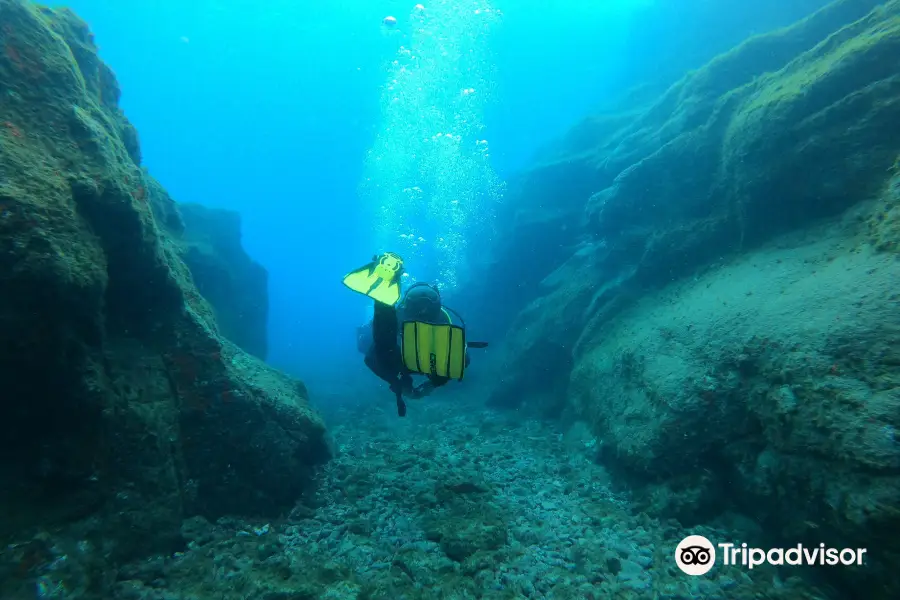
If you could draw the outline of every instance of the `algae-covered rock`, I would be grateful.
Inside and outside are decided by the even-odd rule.
[[[556,416],[564,408],[565,393],[573,363],[572,349],[579,336],[582,316],[596,296],[603,295],[582,283],[590,274],[598,277],[597,264],[598,249],[587,244],[562,266],[544,280],[540,286],[547,294],[532,301],[516,318],[500,349],[501,357],[497,376],[491,381],[488,402],[492,406],[506,408],[526,407],[545,416]]]
[[[900,584],[883,570],[891,553],[899,551],[895,538],[881,534],[899,525],[894,500],[900,492],[900,446],[894,436],[900,424],[900,367],[900,316],[895,282],[900,278],[900,264],[893,255],[872,249],[861,214],[853,214],[844,222],[783,239],[656,295],[650,295],[581,342],[582,351],[571,377],[570,399],[603,442],[599,458],[637,486],[639,498],[654,510],[694,523],[730,506],[747,511],[765,525],[774,545],[826,541],[836,547],[867,547],[873,558],[866,573],[849,569],[833,573],[840,580],[871,576],[895,596]]]
[[[476,514],[436,515],[425,522],[424,529],[426,539],[438,543],[445,555],[452,561],[462,563],[470,559],[487,559],[489,554],[499,550],[506,545],[508,538],[508,526],[489,509]]]
[[[80,554],[98,578],[83,585],[101,590],[105,563],[148,552],[177,550],[183,542],[178,531],[184,514],[278,514],[310,483],[310,468],[326,457],[323,422],[309,409],[303,386],[263,365],[223,338],[209,303],[198,291],[181,256],[183,224],[174,202],[139,165],[140,153],[136,134],[117,106],[118,88],[111,70],[101,62],[88,27],[67,9],[51,10],[18,0],[0,0],[0,341],[0,373],[5,384],[0,409],[0,538],[3,546],[24,551],[25,559],[12,552],[0,562],[23,560],[25,578],[1,578],[0,596],[23,597],[15,584],[37,576],[55,558],[56,541],[37,542],[51,530],[58,539],[86,540]]]
[[[555,411],[565,392],[560,380],[570,376],[566,403],[589,421],[598,440],[598,458],[630,482],[647,508],[694,523],[723,510],[742,509],[765,524],[776,545],[800,541],[872,548],[866,597],[893,598],[900,588],[889,567],[900,548],[885,532],[896,528],[898,446],[894,439],[897,412],[896,307],[898,228],[895,172],[900,144],[893,131],[900,120],[900,2],[838,0],[801,23],[748,41],[675,84],[652,105],[614,131],[593,126],[599,136],[593,149],[576,134],[573,152],[556,158],[558,164],[578,164],[583,180],[566,183],[566,189],[593,188],[590,194],[566,199],[559,229],[569,231],[570,247],[561,249],[562,236],[548,238],[555,246],[527,272],[530,304],[519,315],[505,343],[505,379],[492,394],[496,404],[515,405],[523,390]],[[828,572],[833,583],[852,589],[865,579],[859,568]],[[525,239],[539,253],[543,243]]]
[[[869,93],[867,86],[897,66],[891,54],[892,35],[870,35],[880,19],[888,19],[893,2],[875,11],[867,22],[853,24],[883,3],[879,0],[839,0],[790,27],[754,37],[687,75],[650,103],[645,98],[613,107],[610,112],[584,119],[558,143],[540,155],[539,162],[511,180],[501,214],[491,264],[481,278],[485,283],[473,304],[504,325],[512,322],[515,312],[541,294],[540,281],[564,263],[585,242],[607,244],[607,276],[629,281],[636,254],[640,258],[636,278],[664,279],[681,274],[733,247],[772,233],[766,218],[773,206],[762,201],[757,205],[735,188],[728,169],[741,168],[741,153],[751,148],[756,154],[739,178],[771,177],[757,167],[773,148],[781,156],[792,146],[800,153],[778,173],[803,172],[768,199],[791,197],[800,188],[796,203],[778,205],[787,228],[804,219],[830,214],[865,195],[865,190],[839,206],[814,200],[839,172],[816,164],[814,153],[830,151],[828,165],[847,157],[869,174],[884,172],[879,140],[891,129],[880,127],[893,109],[889,104],[866,117],[866,127],[850,127],[846,138],[840,137],[841,126],[856,123],[854,108],[842,112],[840,103],[828,114],[834,121],[829,136],[814,135],[814,122],[804,119],[823,108],[794,102],[788,128],[780,124],[766,128],[768,115],[759,114],[762,130],[738,131],[740,105],[764,90],[767,82],[778,82],[782,72],[830,56],[847,54],[841,65],[857,73],[854,81],[822,71],[818,89],[835,84],[829,93],[835,103],[843,97],[861,110]],[[864,53],[847,52],[829,36],[841,31],[837,39],[851,39]],[[862,66],[883,57],[880,70],[868,71]],[[820,183],[813,174],[823,173],[830,176]],[[865,154],[871,149],[875,162],[868,163]],[[731,150],[730,142],[741,143],[741,150]]]
[[[593,265],[567,285],[583,289],[568,295],[592,298],[585,309],[576,308],[565,319],[565,331],[560,332],[557,318],[522,315],[514,324],[507,364],[511,380],[535,372],[548,354],[518,352],[516,338],[562,340],[571,350],[582,328],[600,328],[634,297],[686,275],[730,253],[755,246],[773,236],[837,214],[877,193],[884,185],[899,150],[890,125],[900,119],[899,3],[837,1],[802,22],[780,31],[753,38],[675,84],[650,107],[626,119],[621,127],[582,126],[571,151],[528,172],[535,180],[508,205],[532,211],[543,205],[562,216],[544,239],[530,238],[518,227],[507,234],[497,267],[487,279],[486,294],[530,300],[549,295],[543,278],[566,274],[567,261],[581,253],[594,254]],[[599,136],[593,149],[583,140],[593,132]],[[549,392],[556,384],[553,377],[537,393]],[[547,169],[567,174],[561,177],[539,175]]]
[[[585,198],[603,186],[592,157],[574,155],[543,162],[516,176],[508,185],[508,195],[515,199],[502,205],[497,216],[496,247],[491,251],[485,273],[478,278],[479,283],[466,290],[460,310],[476,312],[483,317],[482,335],[490,337],[501,334],[515,319],[517,310],[539,295],[541,281],[576,251],[581,240],[580,224],[583,219]],[[591,134],[579,135],[573,144],[577,144]],[[597,124],[598,129],[605,131],[609,123]]]
[[[208,208],[195,204],[181,204],[178,208],[185,225],[183,258],[189,268],[198,291],[211,303],[223,335],[246,351],[262,359],[266,359],[267,349],[268,294],[267,290],[268,272],[248,256],[241,245],[240,215],[232,211]]]
[[[887,126],[900,115],[897,67],[897,3],[890,2],[866,15],[863,3],[839,1],[790,29],[752,39],[677,84],[633,126],[621,132],[601,150],[610,152],[606,163],[616,177],[609,187],[594,194],[588,205],[589,230],[607,241],[611,251],[609,262],[625,262],[635,252],[635,237],[643,255],[636,276],[654,281],[684,273],[726,251],[733,250],[819,218],[837,214],[880,189],[897,152]],[[785,48],[801,53],[786,55]]]

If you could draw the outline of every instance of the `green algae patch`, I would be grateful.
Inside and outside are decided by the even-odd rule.
[[[57,13],[33,4],[12,0],[0,1],[0,29],[3,35],[0,74],[4,75],[4,83],[12,88],[20,99],[32,99],[41,105],[52,104],[37,90],[41,86],[50,86],[61,96],[60,102],[73,102],[81,98],[85,87],[84,79],[65,39],[48,26]]]
[[[866,84],[896,75],[895,57],[900,53],[900,17],[893,15],[897,8],[897,2],[889,2],[883,7],[879,7],[863,19],[840,30],[819,44],[808,53],[795,59],[779,71],[767,74],[755,83],[750,98],[739,108],[734,121],[734,131],[739,131],[744,120],[757,111],[763,111],[769,116],[768,111],[779,104],[802,105],[804,112],[813,113],[820,107],[827,107],[832,100],[838,100],[847,94],[856,91],[860,83]]]

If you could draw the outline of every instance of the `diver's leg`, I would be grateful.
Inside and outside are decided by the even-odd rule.
[[[376,302],[372,324],[373,338],[373,347],[376,360],[381,363],[380,369],[385,375],[389,373],[392,382],[397,380],[403,370],[403,364],[398,341],[398,326],[396,309],[392,306]]]
[[[365,364],[373,373],[386,382],[392,385],[397,381],[398,375],[396,369],[393,369],[390,363],[385,363],[380,357],[374,344],[365,355]]]
[[[406,406],[402,396],[403,392],[411,388],[411,378],[408,373],[404,372],[401,354],[398,344],[398,327],[396,309],[391,305],[375,302],[373,322],[372,326],[374,339],[372,348],[366,357],[366,364],[381,378],[390,384],[391,390],[395,393],[399,417],[406,416]]]
[[[387,363],[380,359],[374,344],[366,354],[364,361],[367,367],[375,374],[393,387],[399,383],[401,391],[405,393],[412,389],[412,379],[409,373],[402,371],[398,371],[393,364]]]
[[[374,314],[372,322],[372,329],[375,349],[379,356],[396,355],[396,360],[399,360],[399,350],[397,347],[398,327],[396,307],[379,302],[374,302]]]
[[[365,357],[365,363],[370,370],[380,378],[389,384],[391,390],[395,394],[398,412],[399,417],[405,416],[406,412],[406,407],[403,397],[404,393],[410,394],[412,391],[412,379],[408,373],[399,373],[388,365],[378,358],[374,344]]]

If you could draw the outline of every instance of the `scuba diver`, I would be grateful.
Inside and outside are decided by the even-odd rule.
[[[464,321],[456,312],[443,305],[438,289],[427,283],[416,283],[409,287],[401,303],[401,280],[404,270],[402,258],[396,254],[387,252],[345,276],[343,282],[347,287],[374,300],[374,314],[371,323],[357,329],[357,347],[365,356],[365,363],[370,370],[389,385],[396,398],[398,415],[402,417],[406,414],[405,396],[414,399],[421,399],[453,379],[461,380],[470,361],[467,348],[486,348],[488,343],[467,341]],[[412,375],[425,375],[427,380],[417,386],[413,385]]]

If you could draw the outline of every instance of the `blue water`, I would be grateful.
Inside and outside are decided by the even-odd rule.
[[[91,24],[104,59],[114,69],[123,90],[121,105],[140,133],[145,164],[176,200],[238,210],[243,217],[245,249],[270,272],[270,363],[306,378],[357,360],[353,342],[354,328],[363,318],[368,303],[343,289],[339,277],[371,256],[375,245],[370,219],[358,195],[365,155],[381,126],[380,97],[388,66],[397,51],[397,36],[385,35],[380,21],[386,14],[397,14],[402,28],[408,3],[359,1],[302,3],[290,2],[180,2],[173,0],[113,3],[102,0],[76,0],[65,3]],[[554,137],[595,105],[612,83],[599,76],[610,61],[583,62],[579,57],[603,54],[615,39],[595,36],[605,14],[584,9],[555,14],[536,2],[523,2],[507,15],[491,41],[499,100],[485,108],[484,121],[492,146],[492,165],[500,178],[522,165],[543,142]],[[408,264],[411,273],[428,270],[428,264]],[[592,77],[572,77],[575,70]]]
[[[354,327],[364,320],[367,302],[341,288],[340,275],[368,259],[380,243],[373,229],[371,200],[358,194],[366,171],[366,154],[386,125],[381,95],[403,35],[387,35],[380,22],[386,14],[398,16],[398,30],[409,32],[410,2],[356,0],[311,2],[193,1],[167,0],[113,3],[105,0],[73,0],[66,3],[91,24],[104,59],[115,70],[123,91],[121,106],[140,133],[145,164],[177,200],[236,210],[243,216],[245,249],[270,272],[270,363],[308,380],[359,363],[353,344]],[[487,34],[484,60],[492,69],[493,98],[480,109],[482,134],[490,143],[489,167],[500,182],[524,166],[541,145],[561,135],[570,125],[645,78],[663,79],[677,75],[685,59],[700,63],[746,34],[737,24],[694,46],[696,56],[672,57],[665,44],[692,34],[673,26],[672,15],[688,15],[649,1],[580,1],[499,0],[492,5],[503,12],[502,21]],[[411,273],[425,279],[437,277],[436,257],[425,254],[407,262]]]

